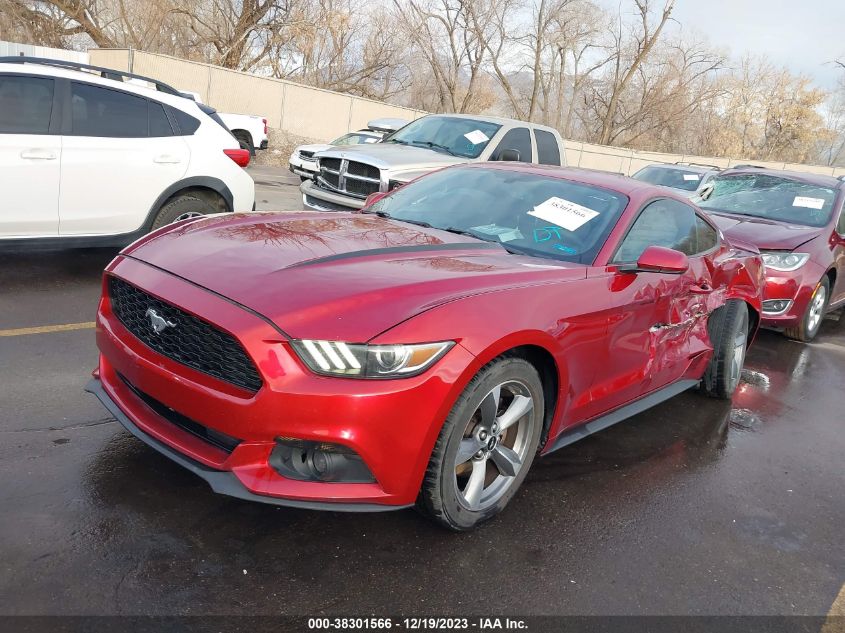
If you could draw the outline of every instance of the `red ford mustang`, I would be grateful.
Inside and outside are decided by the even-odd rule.
[[[767,276],[762,307],[762,325],[782,329],[788,337],[803,341],[811,341],[819,331],[825,312],[845,306],[845,214],[842,210],[845,203],[845,181],[829,176],[746,167],[723,171],[709,185],[700,204],[729,238],[756,245],[762,252]]]
[[[712,396],[729,398],[738,383],[746,349],[759,322],[762,264],[754,248],[730,244],[690,202],[661,188],[610,174],[506,163],[453,167],[421,178],[354,213],[251,214],[186,220],[158,231],[128,247],[106,270],[98,317],[99,368],[88,387],[133,434],[208,481],[216,492],[282,505],[339,510],[387,510],[415,505],[451,529],[468,529],[500,512],[518,488],[537,453],[551,452],[696,385]]]

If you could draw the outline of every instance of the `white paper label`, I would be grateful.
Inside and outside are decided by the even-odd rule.
[[[569,231],[574,232],[583,225],[598,216],[599,213],[576,203],[557,197],[553,197],[536,206],[527,214],[560,226]]]
[[[701,177],[697,174],[683,174],[683,179],[686,181],[699,181]]]
[[[824,199],[800,196],[796,196],[793,202],[793,206],[798,207],[802,207],[814,209],[818,210],[822,209],[825,203]]]
[[[474,131],[464,134],[465,138],[467,138],[473,145],[477,145],[489,141],[489,137],[480,130],[474,130]]]
[[[372,138],[366,138],[364,141],[364,143],[377,143],[379,139],[370,137]]]

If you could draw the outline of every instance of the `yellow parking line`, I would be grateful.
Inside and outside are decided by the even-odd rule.
[[[841,633],[845,632],[845,586],[844,584],[838,595],[835,599],[830,609],[826,620],[822,628],[820,633]]]
[[[80,323],[75,323],[58,325],[24,328],[0,330],[0,337],[23,336],[21,335],[42,334],[55,332],[91,329],[95,327],[95,322],[84,322]]]

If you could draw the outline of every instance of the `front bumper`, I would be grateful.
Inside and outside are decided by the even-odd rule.
[[[295,154],[289,158],[289,170],[296,175],[306,178],[312,179],[317,175],[316,166],[316,162],[310,162],[304,161]]]
[[[260,372],[263,386],[253,394],[156,353],[131,334],[113,314],[107,294],[101,301],[97,319],[97,341],[100,352],[98,379],[90,389],[131,433],[208,481],[217,492],[275,504],[342,510],[365,510],[407,507],[415,502],[437,435],[461,388],[458,379],[475,358],[458,344],[425,374],[400,380],[376,381],[321,377],[310,372],[292,350],[286,337],[262,318],[217,295],[136,260],[118,257],[106,271],[236,336]],[[340,444],[356,451],[376,480],[368,483],[304,481],[286,478],[269,464],[277,436]],[[237,440],[230,453],[160,416],[139,393],[196,423]]]
[[[782,313],[772,314],[764,311],[761,315],[761,325],[771,328],[783,328],[796,327],[801,323],[816,287],[826,271],[811,260],[796,271],[782,272],[767,267],[763,301],[780,300],[786,300],[792,302],[788,309]]]
[[[363,208],[365,204],[365,200],[328,191],[320,187],[313,181],[306,181],[301,184],[300,189],[303,195],[303,202],[307,208],[323,211],[346,211]]]

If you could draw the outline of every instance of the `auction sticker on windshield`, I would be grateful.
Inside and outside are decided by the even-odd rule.
[[[476,145],[489,141],[489,137],[480,130],[476,130],[471,131],[463,135],[473,144]]]
[[[802,207],[820,210],[822,209],[825,203],[824,199],[800,196],[796,196],[793,202],[793,206],[798,207]]]
[[[553,197],[534,207],[528,214],[562,227],[567,230],[573,232],[599,215],[599,213],[576,203],[557,197]]]
[[[700,180],[700,176],[696,174],[684,174],[682,178],[686,181],[696,181]]]

